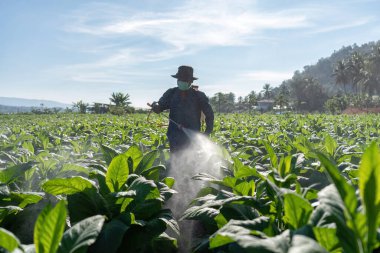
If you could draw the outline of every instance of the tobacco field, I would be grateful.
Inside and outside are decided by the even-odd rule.
[[[207,170],[193,175],[193,180],[205,182],[180,219],[175,218],[167,203],[175,194],[176,179],[165,173],[169,152],[165,134],[167,118],[156,116],[147,121],[147,115],[112,116],[108,115],[57,114],[53,115],[0,115],[0,252],[70,252],[74,253],[163,252],[178,252],[179,220],[196,220],[204,229],[192,242],[192,252],[276,252],[344,252],[361,253],[380,252],[380,155],[379,151],[380,115],[301,115],[293,114],[271,115],[254,115],[242,114],[216,115],[214,132],[209,138],[223,148],[220,158],[223,162],[220,167],[221,176],[212,176]]]

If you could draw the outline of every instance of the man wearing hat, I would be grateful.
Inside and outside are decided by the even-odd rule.
[[[202,92],[195,89],[191,88],[193,81],[198,79],[193,76],[193,68],[189,66],[180,66],[177,73],[171,76],[177,79],[177,87],[168,89],[158,101],[152,105],[152,109],[156,114],[168,109],[170,110],[169,116],[170,120],[167,132],[171,152],[176,152],[182,150],[187,147],[190,141],[181,127],[200,132],[201,130],[201,112],[203,112],[205,116],[206,127],[204,134],[208,135],[213,131],[214,117],[214,113],[206,95]]]

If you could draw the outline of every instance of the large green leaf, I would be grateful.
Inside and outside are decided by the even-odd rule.
[[[1,170],[0,171],[0,183],[10,184],[8,183],[10,183],[20,176],[22,176],[24,172],[32,168],[33,164],[30,162],[27,163],[20,164]]]
[[[217,231],[210,239],[210,247],[213,248],[224,246],[224,245],[235,241],[235,238],[242,236],[246,236],[252,234],[252,231],[261,232],[265,230],[270,226],[270,222],[268,217],[263,216],[252,220],[231,220],[224,226]],[[230,236],[234,234],[236,236]]]
[[[30,204],[34,204],[39,202],[44,196],[45,195],[44,193],[34,192],[11,192],[10,196],[12,200],[18,201],[20,209],[21,208],[23,208]]]
[[[186,210],[181,218],[182,219],[197,220],[208,219],[212,221],[214,217],[215,217],[221,212],[217,209],[212,207],[202,206],[195,206],[191,207]]]
[[[224,245],[229,244],[229,252],[238,253],[236,252],[259,253],[287,253],[290,246],[291,237],[289,231],[286,231],[281,234],[277,236],[264,239],[257,237],[251,235],[251,230],[241,227],[230,227],[222,232],[218,232],[210,238],[210,247],[211,249],[219,247]]]
[[[114,157],[111,162],[108,168],[106,175],[106,183],[111,192],[115,192],[120,191],[120,190],[124,184],[125,184],[129,174],[127,159],[126,157],[122,155],[117,155],[119,156]]]
[[[289,155],[285,157],[281,157],[281,159],[278,166],[278,172],[282,178],[284,178],[291,173],[293,164],[295,164],[296,160],[293,156]]]
[[[22,147],[26,149],[32,154],[34,154],[35,150],[32,142],[28,141],[24,141],[26,142],[23,142]]]
[[[310,219],[310,223],[314,226],[323,227],[331,227],[336,226],[336,236],[338,237],[340,244],[343,248],[345,252],[352,253],[359,252],[362,245],[361,240],[354,232],[352,225],[349,224],[346,217],[347,213],[343,202],[335,186],[336,185],[331,184],[320,191],[318,195],[319,204],[312,214]],[[333,238],[330,240],[334,240]]]
[[[96,190],[92,189],[87,189],[81,192],[67,196],[69,214],[71,223],[74,224],[86,218],[100,214],[101,215],[107,215],[105,216],[110,217],[113,215],[109,209],[114,207],[109,204],[106,201]]]
[[[166,177],[161,181],[164,183],[170,188],[171,188],[173,187],[175,183],[175,179],[172,177]]]
[[[304,252],[311,253],[329,253],[314,240],[308,237],[301,235],[294,235],[292,238],[291,246],[288,251],[288,253],[306,253]]]
[[[223,199],[215,199],[215,196],[206,200],[202,205],[198,206],[193,206],[187,209],[182,216],[181,219],[196,219],[200,214],[202,215],[207,214],[209,218],[213,219],[216,215],[218,215],[220,211],[220,207],[224,207],[226,205],[238,204],[239,205],[245,205],[252,208],[256,209],[263,213],[269,212],[269,208],[268,204],[257,200],[255,198],[248,196],[234,196]]]
[[[219,210],[220,211],[219,217],[215,217],[215,218],[219,223],[223,223],[224,222],[223,218],[227,221],[232,220],[230,219],[237,220],[253,220],[259,217],[260,215],[258,211],[254,208],[249,205],[247,205],[243,202],[244,203],[235,202],[237,203],[229,203],[222,206]],[[220,216],[221,214],[223,217]]]
[[[233,159],[234,163],[233,166],[234,172],[234,176],[237,178],[242,178],[254,176],[263,179],[262,175],[259,173],[258,173],[256,169],[243,164],[240,160],[240,159],[236,157],[234,158]]]
[[[268,142],[264,141],[263,142],[263,143],[267,152],[271,162],[272,168],[277,168],[278,166],[278,159],[276,153],[275,154],[274,150]]]
[[[236,193],[236,192],[241,195],[246,196],[254,196],[255,194],[255,184],[254,180],[250,180],[249,182],[245,181],[238,183],[233,187],[234,193]]]
[[[165,223],[166,227],[170,228],[176,235],[180,235],[179,226],[177,222],[173,217],[173,216],[172,212],[168,209],[162,209],[164,210],[160,210],[160,212],[154,217],[157,219]],[[161,234],[165,231],[163,231],[159,234]]]
[[[71,228],[65,232],[62,238],[61,243],[58,249],[57,253],[69,253],[82,252],[86,252],[88,246],[92,245],[95,241],[102,229],[105,217],[100,215],[96,215],[83,220],[79,222]]]
[[[117,252],[123,240],[124,235],[131,225],[135,223],[133,214],[129,213],[124,213],[119,216],[113,219],[109,222],[104,225],[102,230],[93,246],[91,246],[91,252],[96,253],[102,253],[106,252],[109,253],[113,253]]]
[[[366,216],[366,223],[368,230],[366,237],[368,244],[367,251],[371,252],[377,242],[376,235],[376,231],[380,225],[380,154],[375,142],[370,145],[363,155],[359,169],[359,185],[360,195],[364,205]]]
[[[62,237],[66,222],[66,209],[64,201],[61,201],[53,208],[50,206],[45,207],[38,217],[35,225],[34,232],[34,241],[36,248],[36,253],[55,253],[57,250]]]
[[[152,252],[159,253],[159,252],[172,253],[178,252],[177,249],[178,248],[177,241],[176,239],[169,236],[166,233],[162,233],[162,234],[152,240],[151,246],[152,248]]]
[[[352,219],[354,215],[355,215],[357,206],[358,206],[358,202],[355,193],[355,188],[346,181],[344,177],[340,174],[340,172],[334,163],[327,158],[324,154],[320,153],[316,154],[323,165],[326,169],[329,175],[336,187],[344,203],[347,210],[351,217]]]
[[[309,202],[305,199],[298,195],[293,193],[288,193],[284,195],[284,212],[285,210],[284,220],[293,230],[298,229],[307,224],[310,216],[313,210],[313,208]]]
[[[144,155],[142,159],[136,168],[134,172],[135,174],[139,175],[146,170],[153,166],[154,163],[156,159],[159,154],[159,152],[158,150],[154,150]]]
[[[326,134],[325,137],[324,141],[325,145],[325,148],[327,152],[330,156],[333,156],[337,147],[337,142],[328,134]]]
[[[232,178],[233,180],[233,182],[227,181],[232,177],[226,177],[222,180],[219,179],[209,174],[203,172],[197,174],[192,177],[193,180],[197,180],[204,181],[215,184],[232,188],[235,184],[237,180],[236,178]]]
[[[46,182],[41,186],[44,191],[53,195],[57,195],[64,194],[69,195],[81,192],[87,189],[95,189],[95,183],[92,181],[80,176],[74,176],[76,177],[66,178],[60,178],[52,179]]]
[[[342,250],[338,237],[336,235],[336,228],[322,227],[313,227],[313,231],[316,239],[319,243],[322,246],[329,252],[337,252],[335,253],[342,252]]]
[[[151,216],[158,212],[161,208],[164,200],[161,196],[160,192],[156,184],[152,180],[148,180],[141,176],[136,178],[128,188],[128,191],[135,191],[136,195],[130,203],[126,208],[126,210],[132,212],[140,219],[147,219]]]
[[[169,200],[173,195],[177,193],[178,192],[170,188],[165,184],[161,182],[157,182],[157,184],[160,194],[161,198],[165,201]]]
[[[130,158],[131,158],[132,163],[131,166],[130,171],[135,171],[138,165],[142,159],[143,157],[143,153],[139,148],[137,145],[131,145],[126,152],[121,155],[124,155],[127,159]]]
[[[104,158],[108,166],[110,164],[114,157],[115,157],[120,154],[114,149],[113,149],[110,147],[102,144],[101,147],[101,149],[103,153]]]
[[[97,181],[100,194],[104,195],[104,196],[111,192],[110,191],[106,183],[106,174],[102,171],[98,169],[93,169],[95,170],[92,170],[89,176],[90,179],[93,179]]]
[[[156,181],[159,181],[160,172],[164,172],[166,169],[166,167],[162,165],[159,165],[151,167],[149,169],[145,170],[141,173],[141,175],[148,179]]]
[[[89,169],[79,165],[75,164],[70,164],[68,163],[63,165],[61,170],[59,171],[59,175],[69,173],[75,172],[82,173],[86,175],[90,174],[89,173]]]
[[[137,178],[136,178],[128,188],[128,190],[131,190],[136,191],[136,201],[142,201],[148,199],[153,199],[158,198],[160,197],[160,193],[157,187],[157,186],[153,180],[148,180],[141,176]]]
[[[3,228],[0,228],[0,247],[1,247],[11,252],[13,251],[20,246],[20,242],[19,240],[14,234],[7,230]]]

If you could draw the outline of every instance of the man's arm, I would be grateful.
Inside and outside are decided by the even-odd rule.
[[[200,92],[200,101],[201,109],[205,116],[205,120],[206,124],[205,134],[209,135],[213,131],[214,123],[214,113],[212,108],[206,95],[202,92]]]
[[[166,91],[159,100],[158,102],[154,102],[152,105],[152,109],[155,113],[159,113],[170,108],[170,103],[172,95],[174,91],[174,88],[171,88]]]
[[[171,88],[167,90],[159,100],[158,103],[162,111],[166,110],[170,108],[170,104],[172,96],[175,90],[175,88]]]

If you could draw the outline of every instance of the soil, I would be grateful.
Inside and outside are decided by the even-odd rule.
[[[350,107],[341,112],[343,113],[341,114],[361,114],[376,113],[380,113],[380,108],[376,107],[377,108],[360,108]]]

